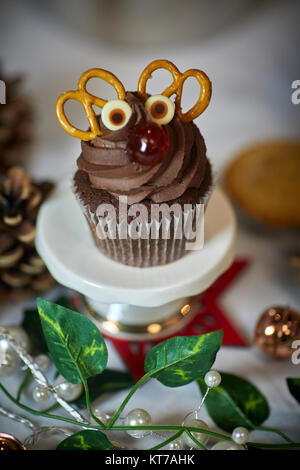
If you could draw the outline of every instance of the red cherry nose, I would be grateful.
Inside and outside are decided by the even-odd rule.
[[[165,129],[154,122],[141,121],[131,129],[127,145],[127,152],[132,161],[135,161],[144,165],[155,165],[163,160],[169,147],[169,140],[168,135]]]

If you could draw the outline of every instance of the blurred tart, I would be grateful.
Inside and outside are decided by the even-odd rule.
[[[272,226],[291,228],[300,226],[300,141],[291,141],[279,140],[259,143],[245,149],[232,160],[224,174],[224,185],[230,197],[243,212],[260,222]]]

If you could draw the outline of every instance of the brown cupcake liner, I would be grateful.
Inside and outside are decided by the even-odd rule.
[[[156,232],[157,238],[152,238],[151,225],[147,225],[148,229],[145,233],[145,222],[143,222],[144,226],[144,232],[142,229],[142,224],[138,225],[139,231],[143,233],[143,238],[139,237],[135,239],[129,236],[124,239],[124,234],[117,223],[115,219],[105,221],[105,231],[103,228],[103,217],[99,217],[96,212],[91,211],[88,205],[84,206],[74,187],[74,191],[82,209],[91,231],[95,244],[105,256],[125,265],[136,267],[148,267],[168,264],[181,258],[188,252],[186,248],[187,243],[192,244],[196,241],[194,236],[199,220],[199,208],[201,212],[201,204],[204,210],[203,215],[207,206],[211,191],[196,204],[191,207],[188,213],[183,211],[181,218],[174,216],[170,218],[169,224],[168,237],[163,234],[162,225],[154,221],[151,222],[156,224]],[[182,223],[188,219],[189,229]],[[182,233],[182,238],[177,238],[180,234],[179,229]]]
[[[129,236],[125,239],[120,238],[117,231],[117,237],[114,239],[114,232],[111,235],[101,239],[99,236],[99,225],[98,228],[98,234],[94,227],[89,224],[94,235],[94,239],[96,244],[104,254],[118,262],[129,266],[142,267],[161,265],[169,263],[183,256],[185,249],[185,239],[176,239],[171,236],[170,238],[151,238],[151,234],[150,232],[148,238],[141,238],[133,239]],[[173,230],[172,222],[169,230]]]

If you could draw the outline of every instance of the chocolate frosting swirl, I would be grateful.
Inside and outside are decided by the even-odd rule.
[[[90,142],[82,141],[82,152],[77,161],[78,168],[88,174],[91,185],[95,188],[105,190],[114,196],[127,195],[129,204],[137,203],[147,198],[156,203],[168,201],[178,198],[189,188],[200,188],[205,176],[206,168],[209,164],[206,155],[206,148],[204,140],[198,129],[193,122],[185,123],[175,116],[171,122],[165,126],[169,139],[169,148],[162,162],[152,166],[147,166],[131,161],[126,151],[127,141],[130,129],[142,119],[150,121],[150,117],[145,109],[143,101],[134,93],[127,92],[126,99],[133,111],[131,118],[126,125],[118,131],[111,131],[104,126],[100,118],[100,124],[103,135]]]

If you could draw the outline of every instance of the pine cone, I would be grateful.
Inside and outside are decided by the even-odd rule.
[[[23,95],[20,91],[20,86],[22,83],[22,77],[10,78],[4,76],[0,63],[0,79],[4,81],[6,88],[6,104],[0,104],[0,168],[7,168],[11,166],[18,165],[23,162],[32,139],[33,119],[33,111],[32,106],[28,98]]]
[[[37,292],[45,291],[52,287],[54,280],[50,275],[44,263],[37,253],[34,244],[36,230],[35,225],[39,207],[53,187],[53,183],[47,182],[34,184],[26,172],[21,167],[13,167],[0,177],[0,300],[21,300],[33,295]]]

